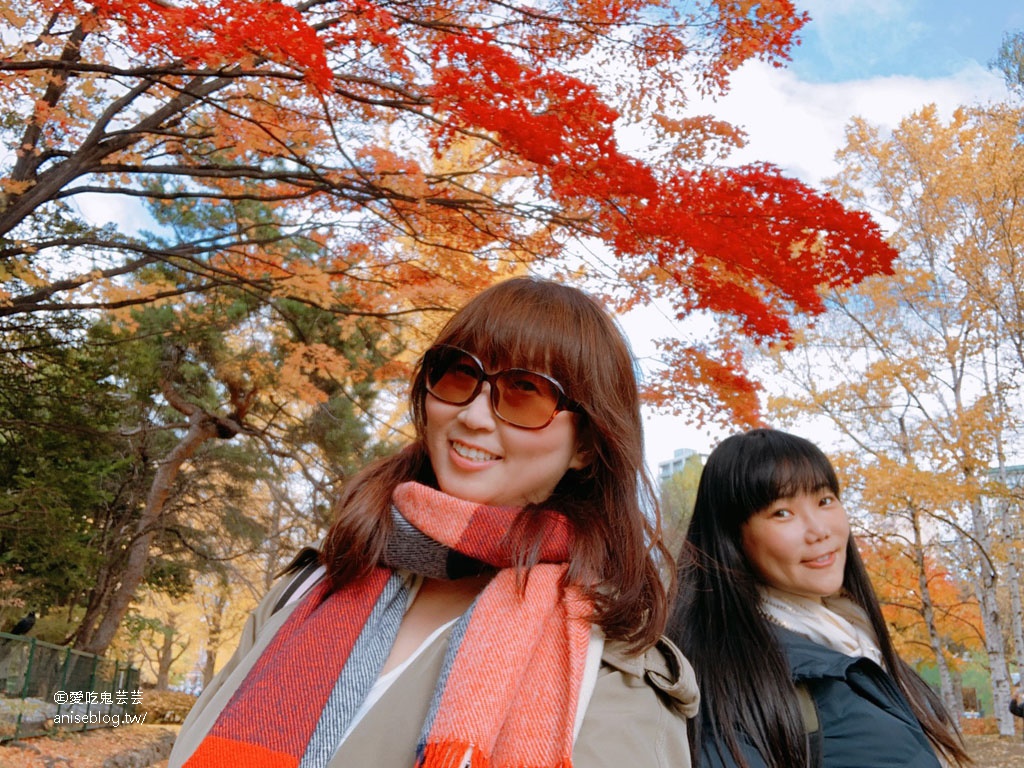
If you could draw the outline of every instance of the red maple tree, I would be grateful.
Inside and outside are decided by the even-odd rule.
[[[687,113],[687,94],[724,92],[735,69],[753,58],[782,66],[806,17],[787,0],[707,0],[683,4],[656,0],[564,0],[535,4],[481,0],[220,0],[7,0],[3,12],[13,31],[3,39],[0,92],[4,140],[13,150],[0,179],[0,319],[82,308],[106,310],[240,286],[266,297],[289,296],[384,322],[418,309],[451,307],[460,297],[521,265],[581,253],[572,243],[598,241],[611,250],[621,307],[660,298],[681,318],[704,311],[726,319],[725,330],[702,345],[666,342],[667,376],[650,393],[661,404],[682,403],[697,418],[723,413],[744,422],[757,421],[756,386],[746,374],[735,331],[758,342],[788,339],[792,316],[822,311],[820,290],[888,270],[894,254],[870,219],[766,165],[726,168],[718,159],[743,140],[740,131],[709,116]],[[71,204],[89,194],[141,199],[152,206],[232,207],[217,230],[169,222],[150,239],[91,225]],[[645,132],[650,147],[646,160],[622,149],[617,130],[629,126]],[[157,264],[173,269],[175,277],[141,283],[127,278]]]

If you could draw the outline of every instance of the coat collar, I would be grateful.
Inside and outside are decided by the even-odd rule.
[[[821,678],[846,678],[851,667],[864,664],[878,666],[868,658],[849,656],[814,642],[790,630],[774,625],[772,628],[789,663],[794,681]]]

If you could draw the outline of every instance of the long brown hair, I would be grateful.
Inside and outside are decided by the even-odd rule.
[[[637,649],[653,644],[663,629],[667,613],[667,591],[657,561],[672,562],[661,541],[657,502],[643,463],[642,419],[633,358],[622,332],[600,304],[581,290],[547,280],[525,277],[499,283],[477,295],[449,320],[434,343],[454,345],[474,354],[490,369],[514,366],[544,371],[560,382],[569,398],[581,406],[575,415],[578,440],[589,461],[584,469],[568,471],[545,503],[524,508],[508,537],[514,560],[524,570],[535,564],[541,532],[539,508],[554,510],[573,522],[575,533],[566,580],[583,588],[595,604],[594,620],[610,638],[625,640]],[[369,465],[348,484],[336,506],[336,519],[327,536],[322,556],[334,589],[366,574],[376,565],[384,549],[390,526],[389,509],[393,490],[399,483],[410,480],[436,485],[424,443],[426,386],[424,370],[418,365],[409,392],[416,440],[402,451]]]

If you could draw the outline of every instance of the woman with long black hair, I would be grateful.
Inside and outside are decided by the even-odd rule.
[[[781,431],[760,429],[727,438],[711,453],[704,468],[679,565],[680,591],[668,633],[695,666],[700,690],[700,710],[689,731],[695,767],[792,768],[821,765],[827,768],[937,768],[945,763],[969,764],[958,730],[936,695],[896,653],[876,596],[854,542],[832,464],[813,443]]]

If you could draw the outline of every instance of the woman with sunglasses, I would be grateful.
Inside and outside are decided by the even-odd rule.
[[[401,452],[373,463],[349,483],[338,503],[336,519],[315,561],[275,588],[251,618],[239,650],[204,693],[181,730],[170,766],[316,766],[554,768],[597,766],[688,766],[684,715],[695,712],[695,684],[688,663],[660,636],[667,614],[667,594],[658,569],[667,559],[646,511],[656,508],[642,458],[641,418],[632,357],[619,329],[598,303],[577,289],[533,278],[516,278],[485,290],[451,318],[420,362],[411,385],[411,412],[417,438]]]
[[[728,437],[712,451],[703,470],[679,566],[680,592],[668,631],[699,670],[700,708],[690,733],[695,766],[702,768],[887,768],[932,768],[970,764],[955,725],[937,696],[896,653],[876,596],[853,539],[833,467],[825,455],[806,439],[775,430],[760,429]]]

